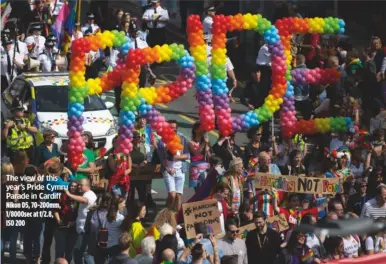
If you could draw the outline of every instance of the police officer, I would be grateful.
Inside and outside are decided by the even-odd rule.
[[[51,34],[47,37],[46,42],[52,42],[54,44],[53,51],[56,55],[57,54],[59,50],[58,49],[56,46],[57,42],[57,37],[56,39],[55,35]]]
[[[43,52],[39,55],[38,60],[39,60],[42,72],[50,72],[54,70],[55,66],[56,53],[54,53],[54,43],[52,42],[48,42],[48,40],[45,44],[45,48]]]
[[[101,30],[100,29],[99,26],[95,24],[94,20],[95,18],[94,14],[90,13],[89,13],[87,17],[87,22],[81,29],[82,33],[85,35],[85,33],[87,30],[91,32],[91,34],[94,34]]]
[[[147,24],[147,28],[149,29],[148,42],[151,47],[158,45],[162,45],[166,43],[166,27],[169,20],[169,16],[167,10],[160,6],[160,0],[151,0],[152,6],[146,10],[142,18]]]
[[[32,28],[33,33],[25,39],[25,43],[27,44],[28,49],[30,52],[30,57],[33,59],[37,59],[39,55],[43,52],[46,39],[42,36],[41,35],[41,27],[39,24],[35,24]]]
[[[18,70],[20,70],[24,67],[24,63],[23,58],[18,52],[14,50],[13,41],[9,35],[3,35],[2,40],[3,49],[1,51],[1,81],[2,81],[1,85],[2,93],[17,75]]]
[[[215,8],[214,6],[210,6],[207,10],[207,14],[203,22],[203,31],[205,35],[210,35],[212,34],[211,29],[212,31],[213,22],[213,18],[216,14]]]
[[[33,146],[34,144],[34,140],[32,134],[38,131],[36,127],[32,126],[29,120],[24,117],[24,108],[22,102],[18,99],[13,99],[12,105],[11,112],[12,110],[13,117],[5,122],[2,131],[2,139],[6,139],[6,142],[10,156],[12,158],[14,151],[25,150],[30,160],[33,161],[34,155],[34,150]]]

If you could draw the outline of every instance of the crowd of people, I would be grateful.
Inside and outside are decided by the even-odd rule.
[[[2,121],[1,207],[2,225],[2,264],[5,250],[9,252],[8,263],[16,263],[17,249],[22,250],[27,262],[48,264],[55,258],[57,263],[119,263],[123,264],[172,263],[244,263],[308,264],[343,258],[352,258],[386,252],[386,232],[364,235],[360,232],[345,236],[320,236],[293,230],[300,224],[314,225],[324,221],[354,218],[371,218],[382,224],[386,224],[386,196],[385,89],[386,51],[381,38],[373,36],[368,47],[355,48],[346,40],[332,35],[325,39],[317,35],[296,35],[293,40],[293,65],[297,68],[335,68],[342,73],[340,83],[325,85],[295,85],[295,106],[298,118],[347,116],[355,120],[356,129],[346,132],[310,136],[298,135],[288,138],[272,135],[268,123],[247,131],[249,142],[244,146],[238,146],[234,134],[220,137],[213,143],[197,121],[193,126],[190,137],[180,134],[177,120],[168,120],[170,125],[181,139],[184,149],[173,156],[143,117],[137,117],[133,135],[133,151],[128,155],[115,153],[116,139],[112,150],[106,153],[95,147],[92,131],[84,131],[84,162],[75,170],[65,160],[65,146],[60,149],[55,143],[56,131],[44,130],[42,144],[36,145],[37,128],[31,123],[19,98],[8,98],[12,117]],[[49,26],[39,22],[55,19],[55,15],[43,16],[44,0],[40,7],[29,32],[22,32],[17,25],[2,30],[2,93],[19,73],[30,71],[30,60],[38,60],[41,72],[62,71],[67,69],[68,54],[64,54]],[[141,19],[133,17],[122,9],[116,10],[108,28],[102,28],[95,24],[94,14],[88,13],[85,24],[75,23],[72,41],[107,29],[124,31],[138,49],[166,43],[166,28],[169,18],[168,11],[160,5],[159,0],[149,2]],[[59,208],[46,210],[53,216],[46,218],[25,218],[25,227],[6,226],[6,211],[19,210],[7,208],[6,187],[24,184],[7,180],[6,175],[50,175],[58,177],[58,181],[34,181],[29,184],[66,187],[58,200],[43,200],[42,202],[59,203]],[[255,189],[253,178],[256,173],[305,177],[339,178],[343,184],[342,192],[332,195],[288,193],[274,189]],[[270,56],[268,46],[262,43],[255,65],[251,66],[251,77],[244,90],[241,102],[251,110],[262,105],[271,85]],[[195,225],[196,238],[188,240],[181,212],[181,203],[200,201],[206,199],[216,199],[221,217],[221,234],[213,234],[205,223]],[[115,66],[120,51],[112,48],[86,54],[86,78],[95,77],[106,68]],[[151,213],[157,207],[152,197],[152,178],[162,176],[168,194],[165,207],[150,221]],[[210,63],[211,29],[216,8],[210,5],[203,19],[205,37]],[[283,213],[290,228],[280,233],[267,223],[267,218]],[[149,65],[144,65],[141,72],[140,86],[154,82],[156,77]],[[231,90],[238,85],[232,62],[227,58],[227,74],[232,81]],[[188,201],[183,201],[185,177],[195,193]],[[242,238],[239,227],[255,223],[256,228]],[[291,15],[299,16],[291,2]],[[55,240],[55,255],[51,257],[51,247]],[[118,111],[120,87],[116,91]],[[15,203],[34,202],[11,199]],[[45,189],[39,192],[52,193]]]

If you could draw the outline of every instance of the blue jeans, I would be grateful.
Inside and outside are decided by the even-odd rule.
[[[43,223],[42,219],[38,218],[32,218],[26,220],[26,223],[24,235],[24,254],[26,258],[31,260],[31,259],[40,257],[41,253],[42,242],[41,239],[43,231]]]
[[[89,241],[88,242],[89,238],[85,233],[79,233],[81,234],[77,234],[77,236],[75,246],[73,252],[73,256],[75,264],[95,264],[94,257],[89,255],[87,252],[87,248]]]
[[[55,236],[55,258],[65,258],[70,264],[73,257],[73,252],[77,238],[77,234],[74,226],[71,228],[58,228],[55,233],[54,238]]]

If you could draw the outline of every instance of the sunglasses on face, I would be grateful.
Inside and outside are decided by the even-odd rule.
[[[230,232],[233,234],[238,234],[239,232],[239,230],[231,230]]]

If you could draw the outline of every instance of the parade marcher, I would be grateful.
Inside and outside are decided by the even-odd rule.
[[[95,18],[94,14],[91,13],[87,15],[87,22],[81,29],[82,32],[85,36],[86,31],[90,31],[92,35],[100,31],[100,27],[99,26],[95,24],[94,20]]]
[[[143,21],[147,23],[147,27],[149,30],[148,42],[151,47],[158,45],[162,45],[166,43],[166,28],[169,18],[168,11],[162,7],[159,0],[152,0],[152,7],[146,10],[142,17]]]
[[[30,53],[30,58],[33,59],[37,59],[39,55],[43,52],[44,46],[44,45],[46,41],[45,37],[41,36],[41,31],[42,29],[40,25],[36,24],[32,27],[32,35],[27,37],[25,40],[25,42]]]
[[[158,145],[158,152],[162,166],[161,170],[162,170],[167,191],[168,191],[168,197],[167,204],[170,209],[174,210],[178,210],[181,205],[182,197],[184,186],[186,167],[186,161],[190,158],[187,141],[185,137],[178,135],[181,139],[182,144],[185,148],[181,151],[179,151],[174,155],[167,150],[164,143],[160,141]],[[177,133],[177,122],[174,120],[169,120],[168,122],[174,131]]]
[[[24,67],[23,56],[16,52],[13,46],[13,40],[7,35],[3,35],[2,40],[3,49],[1,53],[1,86],[2,92],[4,91],[17,75],[19,69],[21,69]]]
[[[216,11],[214,6],[209,6],[207,10],[207,14],[203,22],[203,31],[205,35],[210,35],[212,34],[213,18],[216,14]]]
[[[83,38],[83,34],[81,28],[81,24],[78,22],[77,21],[74,25],[74,29],[71,37],[71,41],[76,40],[82,38]]]
[[[116,30],[120,31],[121,30],[121,26],[122,18],[124,14],[124,13],[123,9],[116,9],[114,13],[114,18],[115,18],[111,23],[111,27],[110,25],[111,30]]]
[[[2,131],[2,138],[6,138],[6,143],[10,153],[20,150],[25,150],[28,156],[31,161],[35,158],[34,151],[34,141],[32,133],[37,133],[37,128],[31,125],[29,120],[23,116],[24,114],[24,107],[21,101],[16,99],[12,102],[12,106],[11,110],[14,116],[11,119],[7,120]],[[12,154],[9,155],[12,156]]]
[[[46,38],[46,42],[52,42],[54,44],[53,51],[54,53],[58,53],[59,50],[58,49],[56,46],[58,44],[57,41],[57,37],[56,39],[55,35],[51,34]]]
[[[148,47],[148,44],[145,39],[141,37],[139,33],[139,29],[136,24],[135,21],[130,21],[129,24],[129,32],[131,41],[134,43],[134,49],[142,49]],[[154,84],[156,77],[152,71],[149,64],[145,65],[141,67],[141,72],[139,78],[139,87],[145,87],[146,83],[146,77],[148,71],[150,75],[149,79],[149,83],[152,85]]]
[[[68,197],[78,202],[79,203],[78,212],[76,220],[76,225],[77,237],[75,245],[74,253],[74,260],[76,264],[80,264],[84,262],[82,261],[83,255],[87,247],[88,240],[85,234],[85,226],[87,214],[90,206],[91,206],[96,202],[97,198],[95,194],[91,189],[91,185],[89,179],[81,179],[79,183],[80,188],[79,188],[81,195],[71,194],[67,189],[65,192]]]
[[[218,242],[218,246],[222,249],[224,256],[238,255],[238,259],[237,263],[240,264],[246,264],[248,263],[247,252],[246,244],[245,243],[242,239],[238,238],[239,232],[240,231],[237,226],[236,222],[232,219],[229,219],[225,224],[226,235],[221,239]]]
[[[56,65],[55,64],[56,55],[54,52],[54,48],[55,44],[52,42],[45,41],[45,48],[43,52],[39,55],[38,59],[41,65],[41,68],[42,72],[49,72],[53,71]]]
[[[248,263],[252,263],[271,264],[275,262],[276,257],[280,250],[281,241],[279,233],[272,229],[267,226],[266,219],[264,212],[259,211],[254,214],[254,222],[257,228],[249,232],[248,232],[246,240]]]
[[[22,41],[24,35],[21,30],[16,27],[15,28],[17,38],[16,45],[16,47],[15,47],[17,54],[18,52],[23,59],[23,63],[24,62],[28,60],[29,51],[28,53],[28,48],[26,43]],[[18,74],[22,72],[20,71],[18,71]],[[14,47],[11,48],[14,49]]]

